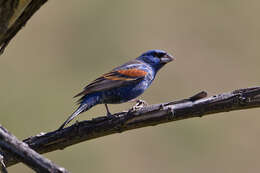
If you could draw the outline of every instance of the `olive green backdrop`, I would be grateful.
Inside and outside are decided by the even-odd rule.
[[[149,103],[158,103],[185,98],[201,90],[206,90],[212,95],[244,87],[260,85],[259,79],[260,67],[260,32],[259,11],[260,1],[229,0],[225,1],[213,0],[209,1],[203,0],[194,1],[190,0],[134,0],[130,1],[122,0],[111,0],[61,1],[53,0],[46,3],[14,39],[0,58],[1,99],[0,106],[0,123],[20,139],[40,133],[53,130],[59,126],[76,107],[72,98],[76,94],[89,82],[116,66],[134,58],[149,49],[163,49],[175,55],[176,60],[160,71],[154,83],[141,97]],[[45,154],[48,158],[72,172],[115,173],[156,173],[160,172],[167,173],[176,172],[180,173],[193,172],[205,173],[232,172],[241,173],[259,171],[260,120],[259,109],[218,114],[201,118],[197,118],[135,130],[100,138],[69,147],[64,150]],[[79,120],[89,119],[95,116],[105,114],[104,106],[100,105],[81,115]],[[10,172],[28,173],[33,171],[22,164],[9,168]],[[112,113],[130,108],[133,103],[110,106]]]

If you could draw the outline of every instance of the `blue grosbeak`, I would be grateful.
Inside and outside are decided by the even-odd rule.
[[[171,55],[164,51],[160,50],[149,50],[137,58],[122,65],[118,67],[113,69],[111,72],[104,74],[85,87],[83,91],[76,95],[75,97],[82,96],[78,101],[79,105],[78,109],[63,123],[59,129],[61,129],[78,115],[88,110],[92,107],[98,104],[105,104],[108,116],[112,114],[108,110],[107,104],[123,103],[134,99],[143,93],[150,85],[154,79],[158,71],[166,64],[174,59]]]

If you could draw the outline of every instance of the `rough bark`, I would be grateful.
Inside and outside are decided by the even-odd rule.
[[[2,154],[3,152],[2,158],[6,159],[5,158],[5,154],[3,153],[8,153],[8,155],[22,162],[37,172],[46,173],[69,173],[63,168],[58,166],[42,156],[30,148],[27,144],[23,142],[18,140],[15,136],[11,134],[4,128],[0,125],[0,150]],[[3,162],[1,162],[2,172],[7,172],[5,165]]]
[[[253,108],[260,107],[260,87],[249,88],[241,89],[226,93],[221,94],[207,98],[205,92],[202,92],[191,97],[180,101],[165,103],[147,106],[139,109],[131,109],[127,111],[114,114],[114,118],[103,116],[90,120],[77,123],[67,128],[37,135],[24,140],[30,147],[39,153],[45,153],[66,148],[81,142],[116,133],[120,133],[129,130],[166,123],[179,120],[196,117],[200,117],[211,114],[230,111]],[[19,162],[16,158],[5,152],[5,162],[8,167]]]
[[[27,22],[31,17],[47,0],[0,0],[0,55],[4,50],[10,41],[21,29]]]

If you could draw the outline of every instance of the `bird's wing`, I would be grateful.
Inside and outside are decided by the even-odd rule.
[[[138,67],[140,67],[140,65],[136,64],[138,65],[132,65],[130,66],[128,65],[124,67],[125,66],[120,66],[120,68],[116,68],[110,72],[103,75],[95,80],[84,88],[84,90],[75,96],[73,97],[83,96],[95,92],[107,90],[123,86],[130,84],[134,82],[137,82],[141,80],[146,76],[148,72]],[[79,102],[81,100],[80,98]]]

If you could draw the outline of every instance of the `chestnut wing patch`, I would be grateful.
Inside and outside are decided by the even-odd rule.
[[[140,80],[144,78],[147,73],[146,71],[134,68],[132,69],[124,69],[120,70],[112,71],[103,75],[95,80],[91,83],[85,87],[83,91],[75,96],[76,97],[83,95],[83,96],[90,93],[107,90],[110,89],[123,86],[133,82],[139,81]]]
[[[113,71],[102,76],[105,78],[109,80],[114,80],[131,81],[136,80],[136,79],[144,77],[147,73],[146,71],[138,69],[124,69],[126,70],[121,70]]]
[[[134,68],[134,69],[119,70],[117,72],[123,75],[131,77],[143,77],[148,73],[146,71],[139,69]]]

